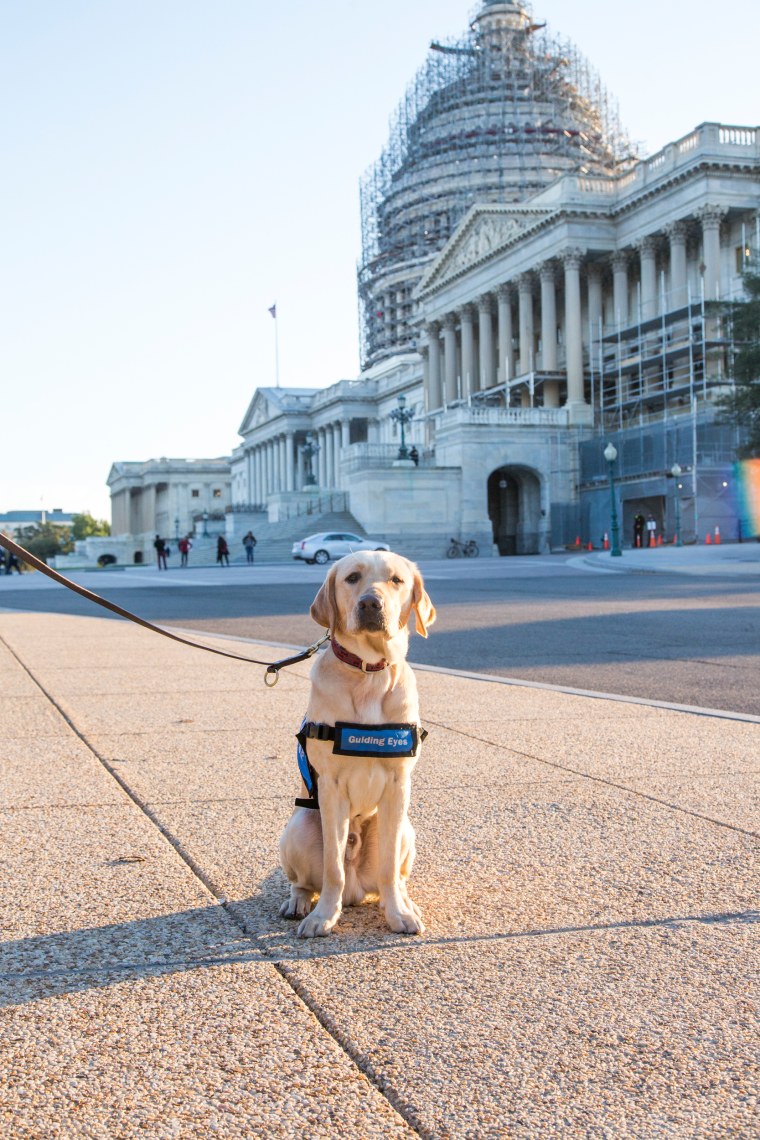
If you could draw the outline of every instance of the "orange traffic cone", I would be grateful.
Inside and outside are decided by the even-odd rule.
[[[721,540],[720,531],[719,526],[715,526],[715,544],[720,544]]]
[[[705,544],[710,545],[712,541],[709,531],[706,535]]]
[[[587,549],[588,551],[592,551],[593,549],[593,545],[590,539],[587,545]]]
[[[657,545],[660,546],[661,546],[663,541],[662,539],[662,535],[659,535],[657,541]]]
[[[576,547],[581,547],[581,541],[580,536],[576,536],[575,543]]]
[[[654,531],[649,531],[649,547],[652,548],[656,545],[655,536]]]
[[[607,532],[605,532],[603,538],[603,549],[608,551],[609,547],[609,540]]]

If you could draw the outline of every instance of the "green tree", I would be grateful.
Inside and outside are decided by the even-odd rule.
[[[49,558],[59,554],[67,554],[73,550],[73,545],[70,528],[66,526],[55,525],[48,522],[20,528],[18,543],[38,558],[45,561]]]
[[[91,515],[87,513],[72,514],[72,528],[71,533],[74,540],[78,541],[86,538],[90,536],[108,536],[111,532],[110,524],[104,520],[97,520]]]
[[[747,299],[726,305],[724,312],[733,343],[733,376],[735,385],[734,390],[716,402],[722,422],[734,424],[746,433],[746,441],[738,450],[739,458],[751,458],[760,457],[760,271],[752,270],[744,274],[743,281]]]

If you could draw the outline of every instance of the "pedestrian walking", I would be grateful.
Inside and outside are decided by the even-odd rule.
[[[189,551],[193,547],[188,534],[179,540],[178,546],[181,556],[181,567],[186,567],[188,564],[188,557]]]
[[[247,563],[252,564],[254,561],[254,549],[257,543],[256,539],[252,532],[250,531],[243,537],[242,542],[246,551]]]
[[[412,461],[416,467],[419,463],[419,454],[415,446],[412,446],[409,452],[409,456]]]
[[[167,570],[167,545],[164,539],[157,534],[153,544],[156,551],[158,568],[159,572],[162,569]]]
[[[21,565],[19,560],[16,555],[10,552],[6,552],[5,559],[5,575],[11,575],[14,568],[20,575],[22,572]]]
[[[216,561],[221,565],[225,565],[229,566],[229,550],[225,537],[219,534],[217,541],[217,556]]]

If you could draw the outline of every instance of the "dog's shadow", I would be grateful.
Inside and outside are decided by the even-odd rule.
[[[297,936],[298,922],[282,918],[278,912],[289,890],[283,871],[273,868],[250,897],[239,899],[221,899],[193,909],[146,918],[30,937],[9,938],[0,944],[0,1006],[17,1006],[55,996],[105,988],[124,982],[225,965],[265,962],[275,965],[302,960],[383,950],[420,941],[389,930],[377,902],[345,909],[334,931],[326,937],[300,940]]]
[[[255,894],[241,900],[227,900],[225,908],[247,938],[251,940],[259,957],[269,961],[284,961],[328,957],[336,955],[387,949],[393,946],[409,946],[420,939],[390,931],[376,895],[371,895],[361,904],[344,908],[334,930],[326,937],[303,939],[297,936],[300,920],[287,919],[280,916],[280,908],[288,895],[289,885],[284,873],[278,867],[264,878]]]

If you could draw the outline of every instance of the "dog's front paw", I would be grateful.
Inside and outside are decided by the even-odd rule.
[[[391,929],[396,933],[413,934],[423,933],[425,929],[420,910],[415,904],[410,903],[410,908],[386,909],[386,919]]]
[[[305,889],[293,887],[289,897],[282,905],[279,912],[281,917],[293,920],[302,918],[309,914],[312,908],[313,902],[313,892]]]
[[[298,928],[297,935],[300,938],[310,938],[327,936],[336,924],[339,914],[331,915],[326,917],[320,913],[318,908],[306,917],[305,917]]]

